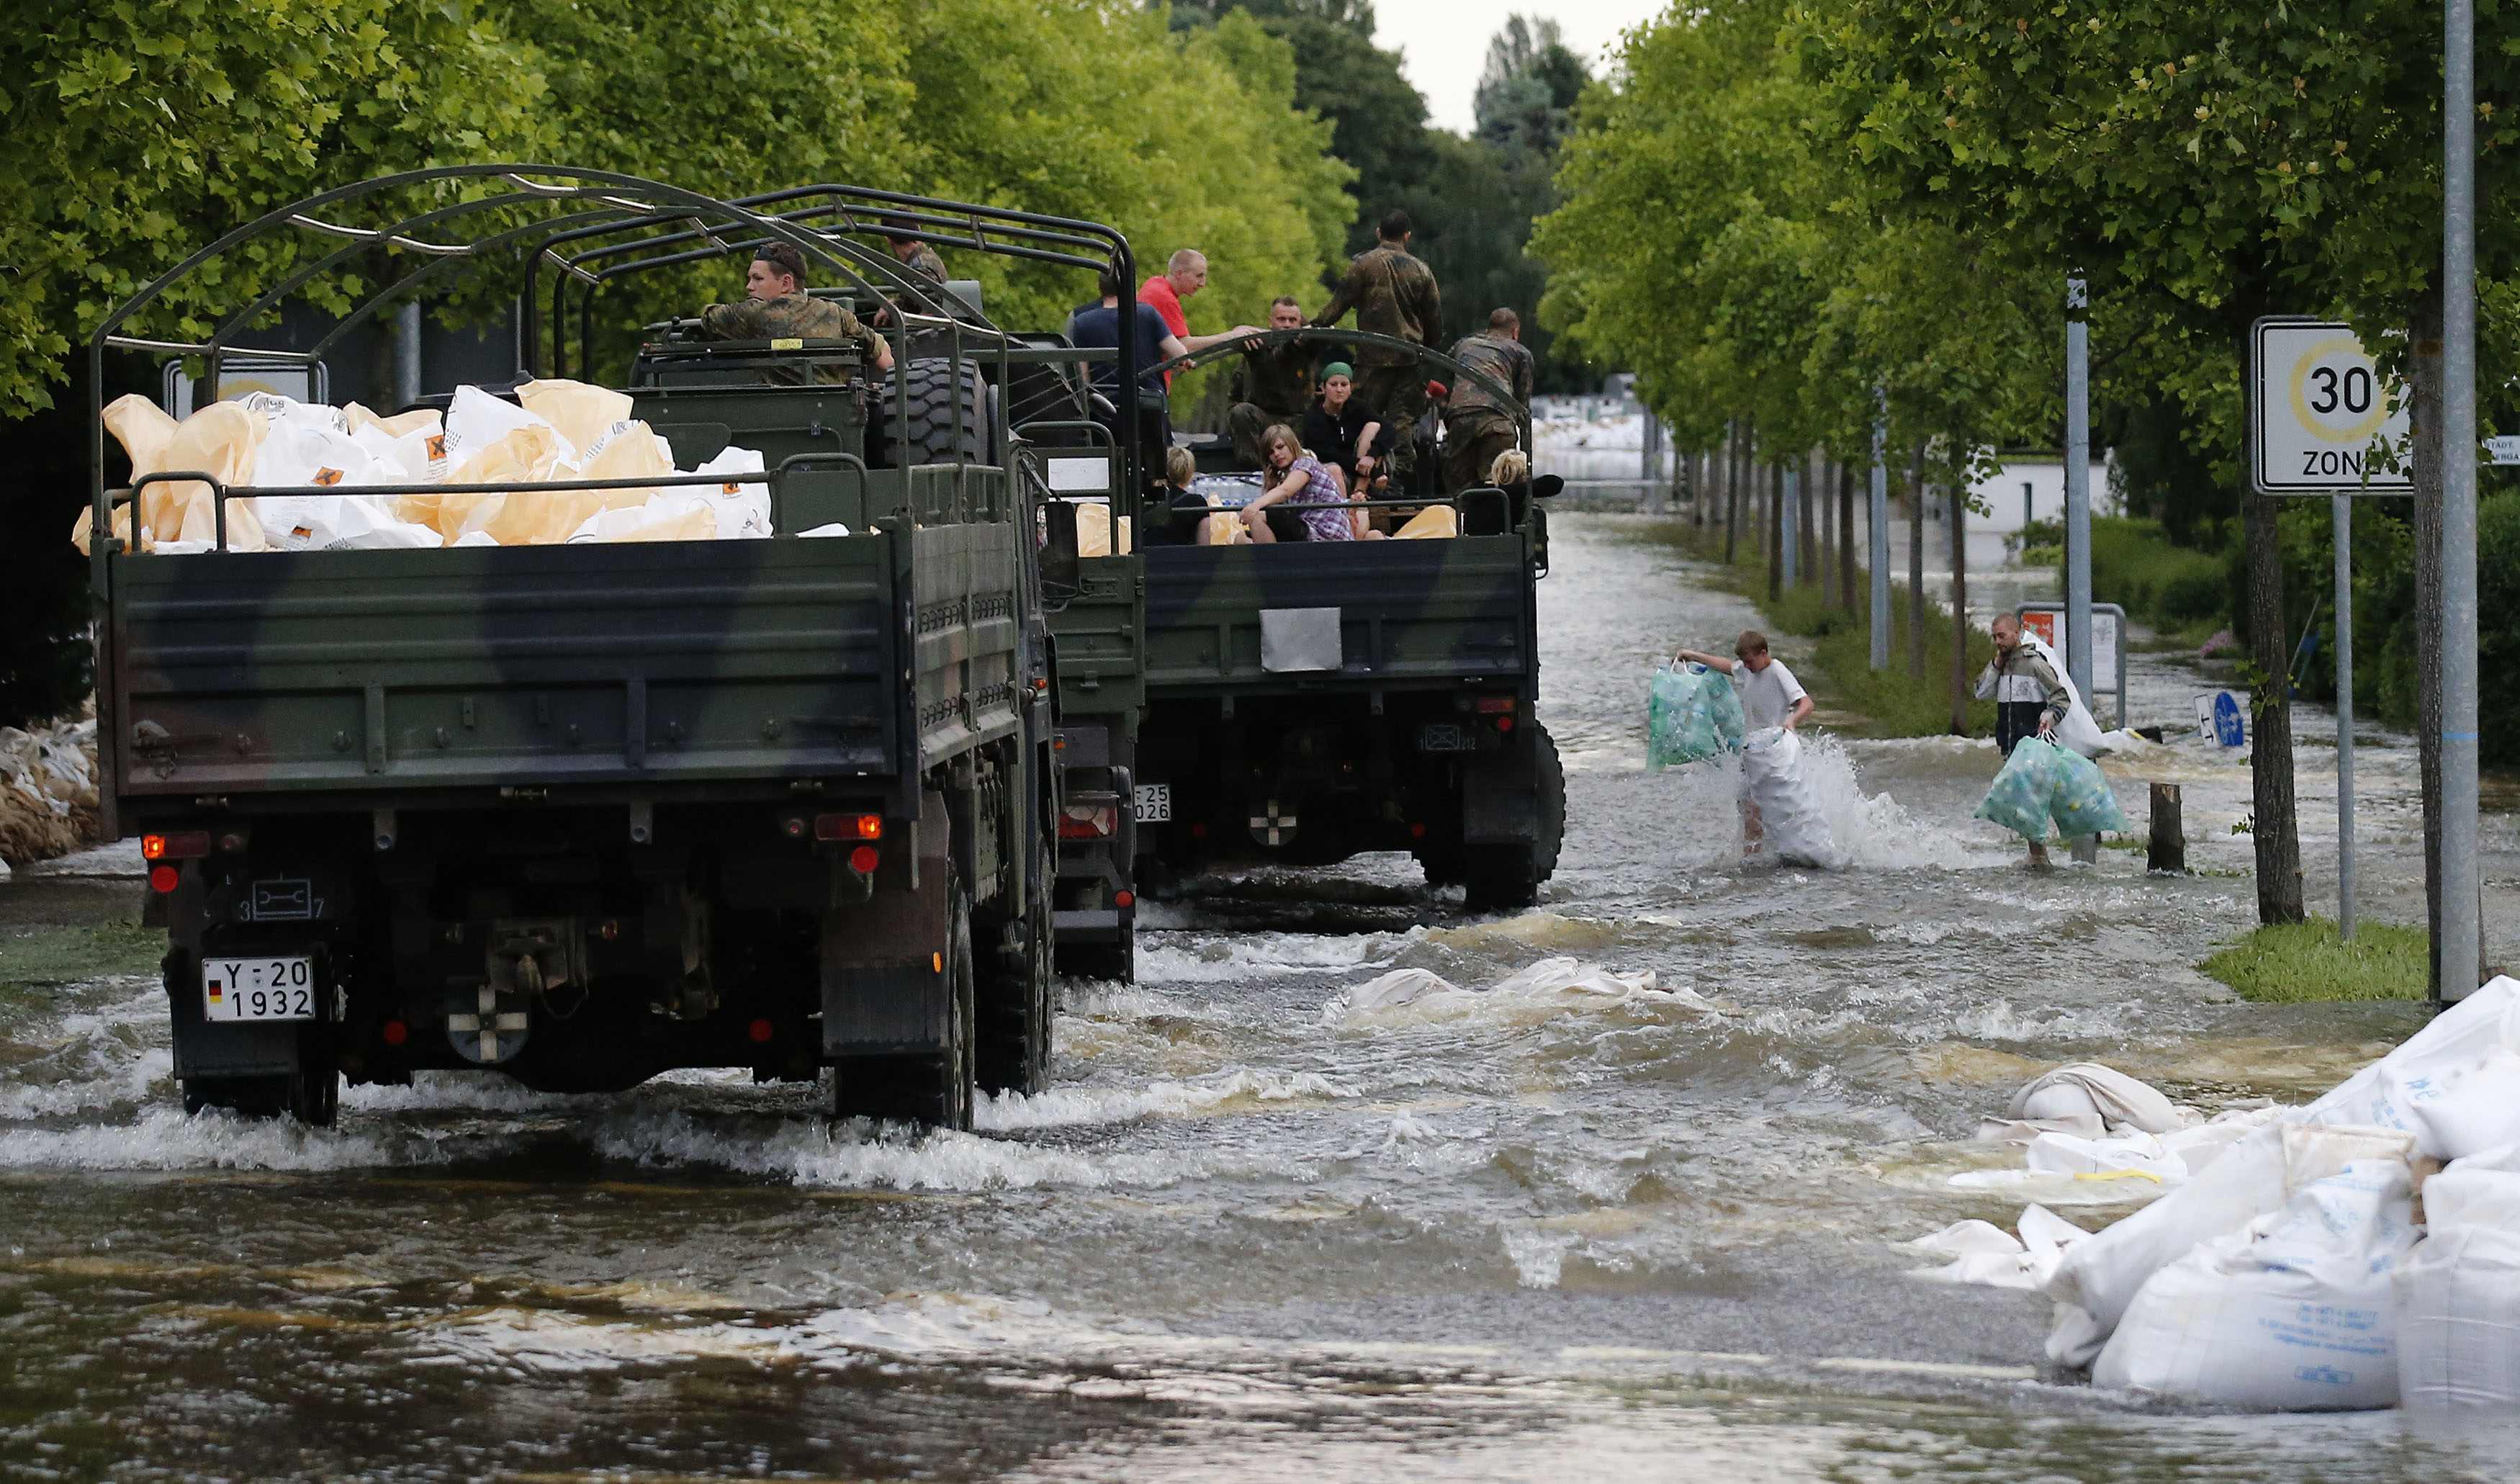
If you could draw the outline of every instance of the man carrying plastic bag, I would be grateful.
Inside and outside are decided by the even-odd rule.
[[[1648,710],[1647,767],[1655,770],[1696,762],[1740,747],[1745,729],[1743,708],[1729,676],[1700,663],[1685,661],[1658,665],[1650,683]]]
[[[1745,858],[1771,851],[1779,861],[1827,868],[1840,861],[1817,798],[1802,774],[1797,726],[1814,712],[1814,702],[1787,666],[1772,656],[1766,637],[1754,629],[1739,634],[1732,658],[1683,649],[1678,657],[1729,676],[1743,716],[1742,809]]]
[[[2013,828],[2028,840],[2027,866],[2035,871],[2048,866],[2045,841],[2053,768],[2043,758],[2017,774],[2010,764],[2021,742],[2034,739],[2065,746],[2087,759],[2106,749],[2099,731],[2052,651],[2023,628],[2017,614],[1998,613],[1990,626],[1996,653],[1979,677],[1975,695],[1997,701],[1997,748],[2006,764],[1977,814]]]
[[[2046,869],[2048,864],[2045,843],[2051,825],[2065,838],[2129,830],[2130,826],[2096,762],[2035,735],[2019,740],[1974,815],[2019,833],[2029,842],[2031,869]]]

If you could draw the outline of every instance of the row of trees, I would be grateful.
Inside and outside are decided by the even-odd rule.
[[[548,0],[323,0],[323,4],[225,6],[206,0],[137,0],[112,6],[39,0],[0,41],[0,170],[14,185],[0,205],[0,418],[48,406],[63,383],[68,347],[115,301],[223,230],[292,199],[370,175],[453,160],[548,159],[639,173],[724,195],[836,179],[1111,221],[1142,246],[1200,242],[1218,264],[1213,287],[1191,305],[1202,329],[1257,318],[1284,284],[1315,282],[1340,258],[1356,204],[1345,193],[1354,173],[1328,153],[1330,127],[1298,109],[1292,47],[1245,15],[1184,34],[1121,0],[665,0],[620,9]],[[1012,272],[972,254],[954,266],[982,276],[1011,323],[1050,321],[1091,292],[1054,269]],[[239,301],[239,288],[273,264],[240,261],[177,305],[158,329],[198,330],[185,316]]]
[[[2242,371],[2248,324],[2268,312],[2348,317],[2404,377],[2418,428],[2417,612],[2438,612],[2421,589],[2437,579],[2442,51],[2439,9],[2314,0],[2241,18],[2162,0],[2077,0],[2030,9],[1978,0],[1712,0],[1633,36],[1614,85],[1586,104],[1558,185],[1568,203],[1543,222],[1533,247],[1552,267],[1551,308],[1588,354],[1632,365],[1685,446],[1714,447],[1727,427],[1753,427],[1762,449],[1865,448],[1876,385],[1886,388],[1893,444],[1933,451],[1929,480],[1963,488],[1970,449],[2061,444],[2063,279],[2078,272],[2090,281],[2095,421],[2128,429],[2147,471],[2182,486],[2142,492],[2159,508],[2212,503],[2242,514],[2250,576],[2245,624],[2261,704],[2254,766],[2261,916],[2273,922],[2302,916],[2288,717],[2279,703],[2289,660],[2273,509],[2244,495]],[[2520,242],[2512,193],[2512,72],[2489,60],[2520,55],[2520,11],[2485,6],[2479,24],[2481,239],[2489,307],[2507,301]],[[2437,777],[2437,695],[2423,702],[2427,781]],[[2437,676],[2429,640],[2416,669]]]
[[[1131,0],[660,0],[632,7],[592,7],[565,0],[341,0],[239,6],[204,0],[29,0],[0,42],[0,451],[19,474],[0,518],[0,724],[75,707],[87,685],[85,571],[64,540],[85,486],[84,392],[68,393],[78,345],[110,307],[220,234],[284,202],[362,178],[439,162],[543,159],[647,175],[728,196],[832,179],[1111,221],[1149,254],[1200,243],[1217,264],[1211,288],[1189,306],[1199,330],[1265,318],[1267,299],[1344,261],[1354,172],[1328,152],[1331,126],[1298,107],[1294,48],[1246,15],[1180,34]],[[982,277],[994,312],[1011,325],[1053,325],[1093,291],[1076,273],[946,249],[953,270]],[[139,330],[196,339],[286,265],[287,245],[222,258]],[[721,264],[687,290],[730,296],[742,269]]]
[[[1429,124],[1425,100],[1404,76],[1400,53],[1373,44],[1377,19],[1370,0],[1181,0],[1168,8],[1173,26],[1190,32],[1215,26],[1226,17],[1248,16],[1294,50],[1296,102],[1331,125],[1330,152],[1354,170],[1354,213],[1346,225],[1346,252],[1372,247],[1376,224],[1392,208],[1406,209],[1418,225],[1415,250],[1434,268],[1442,287],[1447,342],[1482,330],[1493,307],[1513,306],[1523,316],[1523,341],[1534,350],[1539,390],[1594,390],[1599,373],[1554,338],[1536,311],[1548,283],[1546,266],[1526,251],[1534,220],[1556,205],[1555,176],[1589,72],[1552,22],[1513,15],[1492,39],[1474,99],[1474,128],[1466,137]]]

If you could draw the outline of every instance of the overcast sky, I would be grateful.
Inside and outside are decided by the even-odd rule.
[[[1426,97],[1433,124],[1466,134],[1472,124],[1472,98],[1491,39],[1512,13],[1559,22],[1566,44],[1598,75],[1603,48],[1615,45],[1621,32],[1667,11],[1671,0],[1374,0],[1377,45],[1402,51],[1407,78]]]

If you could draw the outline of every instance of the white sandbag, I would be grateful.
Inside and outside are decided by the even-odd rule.
[[[2282,1206],[2300,1188],[2333,1174],[2358,1158],[2407,1162],[2414,1152],[2411,1137],[2391,1129],[2319,1126],[2271,1120],[2240,1139],[2213,1162],[2211,1178],[2187,1180],[2149,1205],[2068,1250],[2047,1288],[2050,1297],[2080,1314],[2061,1315],[2047,1343],[2048,1359],[2063,1366],[2089,1367],[2146,1281],[2201,1244],[2230,1233]]]
[[[1404,1007],[1432,994],[1458,992],[1457,987],[1440,976],[1422,968],[1405,967],[1391,970],[1349,992],[1347,1008],[1358,1012]]]
[[[589,518],[567,538],[569,544],[680,540],[708,540],[717,537],[716,511],[706,498],[668,491],[657,495],[642,506],[601,512]]]
[[[2179,1401],[2271,1411],[2362,1410],[2396,1406],[2400,1391],[2393,1271],[2414,1244],[2410,1170],[2403,1159],[2357,1160],[2332,1176],[2310,1183],[2276,1211],[2202,1244],[2149,1278],[2125,1314],[2094,1366],[2093,1384]]]
[[[703,495],[715,509],[719,539],[766,538],[774,534],[769,485],[765,482],[737,480],[736,475],[764,472],[765,458],[758,450],[730,446],[703,464],[695,472],[717,475],[726,481],[716,488],[697,487],[687,492]]]
[[[2089,758],[2094,758],[2109,750],[2109,744],[2081,695],[2063,659],[2042,639],[2025,629],[2020,636],[2020,642],[2042,655],[2050,666],[2070,697],[2067,711],[2056,727],[2054,737],[2056,742]]]
[[[2017,1090],[2008,1105],[2005,1120],[1983,1123],[1977,1137],[1982,1141],[2026,1144],[2044,1133],[2065,1133],[2091,1139],[2128,1129],[2158,1135],[2188,1127],[2195,1119],[2151,1086],[2099,1063],[2078,1062],[2046,1071]]]
[[[567,379],[542,379],[524,382],[517,387],[518,403],[528,413],[552,425],[573,449],[591,452],[591,446],[609,427],[629,418],[634,402],[626,393]]]
[[[281,551],[405,549],[436,548],[442,544],[440,534],[430,527],[397,519],[383,497],[353,496],[257,497],[253,503],[271,546]]]
[[[2520,1409],[2520,1145],[2460,1160],[2424,1183],[2423,1195],[2428,1234],[2398,1270],[2396,1290],[2400,1307],[2400,1376],[2403,1405],[2412,1410],[2491,1409],[2505,1415]]]
[[[2481,1058],[2498,1048],[2520,1050],[2520,981],[2500,975],[2439,1014],[2380,1060],[2373,1062],[2301,1110],[2301,1117],[2314,1122],[2366,1124],[2393,1120],[2393,1105],[2382,1079],[2404,1080],[2463,1065]]]
[[[356,434],[304,419],[275,418],[254,458],[252,484],[265,488],[359,486],[408,482],[398,465],[381,465],[371,443],[363,444]]]
[[[557,458],[572,465],[577,461],[575,446],[546,420],[519,406],[472,385],[461,385],[455,390],[443,428],[444,456],[459,469],[473,453],[517,431],[534,428],[549,429],[557,446]]]
[[[2035,1203],[2021,1213],[2018,1237],[1983,1221],[1965,1221],[1906,1244],[1954,1259],[1946,1267],[1913,1271],[1910,1276],[1943,1282],[2035,1291],[2044,1287],[2066,1246],[2089,1236],[2088,1232]]]
[[[2361,1123],[2401,1129],[2412,1135],[2421,1153],[2442,1161],[2453,1161],[2520,1140],[2520,1052],[2498,1044],[2474,1058],[2452,1059],[2456,1053],[2409,1057],[2401,1064],[2381,1063],[2364,1092],[2341,1101],[2332,1111]]]
[[[2257,1128],[2279,1119],[2288,1109],[2272,1104],[2255,1108],[2230,1111],[2201,1123],[2161,1136],[2161,1145],[2181,1158],[2191,1178],[2201,1175],[2224,1153]]]
[[[1656,977],[1650,968],[1624,974],[1569,957],[1553,957],[1535,964],[1497,982],[1487,992],[1510,998],[1586,997],[1621,999],[1655,989]]]
[[[844,537],[852,534],[850,528],[841,522],[832,522],[796,533],[801,538],[818,538]]]
[[[1747,736],[1740,758],[1748,801],[1760,810],[1763,852],[1783,863],[1822,869],[1837,869],[1845,858],[1837,851],[1815,790],[1803,774],[1800,740],[1789,729],[1770,728]]]

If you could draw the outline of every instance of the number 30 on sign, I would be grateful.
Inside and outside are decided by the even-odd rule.
[[[2409,416],[2348,324],[2270,317],[2253,326],[2251,380],[2251,450],[2255,487],[2266,494],[2352,491],[2400,494],[2409,489]],[[2377,455],[2383,448],[2396,450],[2395,470]]]

